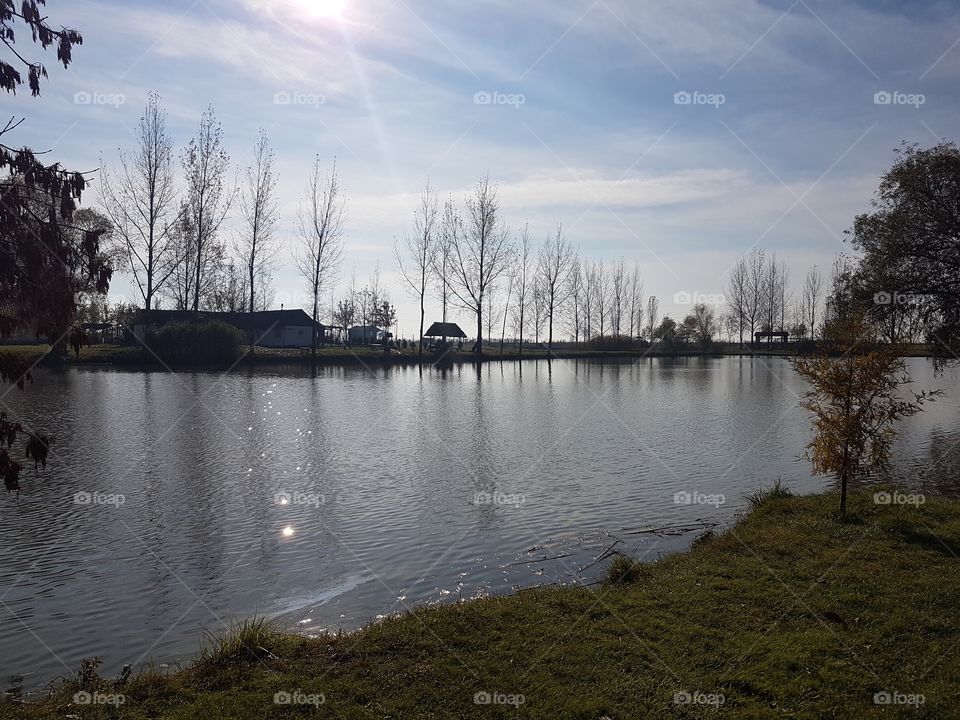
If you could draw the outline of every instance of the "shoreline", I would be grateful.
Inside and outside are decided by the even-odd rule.
[[[247,350],[239,357],[227,362],[212,362],[168,365],[173,370],[212,370],[269,365],[286,365],[327,367],[348,366],[405,367],[427,366],[441,369],[457,365],[475,365],[496,362],[571,360],[607,360],[628,362],[649,359],[719,358],[727,357],[750,358],[790,358],[803,356],[798,352],[780,349],[763,350],[734,347],[725,347],[715,351],[690,350],[674,353],[646,350],[641,352],[613,350],[563,349],[529,349],[521,354],[513,350],[500,354],[495,347],[479,356],[470,352],[449,352],[440,360],[434,355],[417,355],[415,350],[404,349],[399,355],[384,355],[378,348],[364,347],[348,348],[340,346],[320,348],[314,361],[307,350],[280,350],[259,347],[253,354]],[[14,354],[35,367],[56,369],[83,366],[154,369],[168,366],[134,346],[91,346],[83,349],[78,357],[55,358],[49,355],[49,347],[26,345],[0,346],[0,351]],[[934,357],[927,347],[904,346],[901,358]]]
[[[308,639],[283,633],[256,619],[241,624],[232,636],[212,641],[198,660],[172,673],[135,670],[129,682],[118,683],[93,673],[82,688],[71,681],[54,688],[47,697],[27,704],[0,704],[0,718],[96,717],[163,718],[213,717],[250,718],[287,716],[291,703],[315,717],[487,717],[496,703],[531,717],[618,718],[691,717],[691,712],[722,711],[727,717],[764,717],[771,713],[807,717],[888,717],[889,704],[901,704],[918,717],[947,717],[960,690],[960,628],[953,619],[960,599],[960,503],[937,497],[913,506],[876,504],[872,492],[852,492],[848,519],[836,518],[836,493],[796,496],[770,491],[730,528],[698,538],[689,549],[645,565],[618,558],[604,583],[593,587],[549,587],[434,607],[420,607],[351,632]],[[116,709],[77,701],[77,692],[123,699]]]

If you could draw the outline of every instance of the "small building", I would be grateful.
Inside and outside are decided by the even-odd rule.
[[[755,333],[755,342],[760,343],[764,338],[768,338],[768,342],[772,342],[775,338],[781,343],[786,344],[789,339],[789,333],[785,331],[759,331]]]
[[[461,328],[456,323],[434,322],[426,332],[424,337],[435,338],[448,338],[465,339],[468,337]]]
[[[254,344],[261,347],[282,348],[309,347],[312,343],[313,326],[317,327],[319,344],[339,342],[337,329],[314,322],[303,309],[265,311],[250,313],[226,312],[201,312],[169,310],[151,310],[149,314],[141,310],[134,323],[133,334],[139,340],[143,341],[148,327],[158,328],[172,322],[219,321],[232,325],[248,336],[252,336]]]
[[[392,335],[375,326],[366,325],[366,326],[359,325],[349,328],[348,333],[348,339],[350,343],[359,345],[366,344],[381,344],[385,338],[389,339]]]

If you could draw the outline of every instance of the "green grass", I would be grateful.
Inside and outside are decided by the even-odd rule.
[[[751,508],[756,509],[770,500],[783,499],[788,498],[793,496],[792,492],[778,479],[768,488],[760,488],[744,496]]]
[[[27,706],[0,705],[0,718],[164,718],[218,720],[264,718],[474,718],[509,717],[596,719],[653,718],[947,718],[960,716],[960,504],[930,499],[920,507],[874,505],[871,494],[852,494],[848,521],[838,522],[835,496],[769,497],[730,530],[702,539],[693,550],[636,569],[617,558],[620,582],[585,588],[554,588],[413,612],[369,626],[354,634],[309,639],[279,634],[262,620],[242,625],[231,638],[213,643],[195,664],[175,674],[141,673],[120,689],[103,680],[102,692],[123,694],[126,702],[117,708],[73,705],[74,686],[63,686],[43,701]],[[925,696],[918,707],[876,705],[874,695],[883,692]],[[675,703],[677,692],[705,700],[724,698],[723,706]],[[498,699],[521,706],[475,704],[477,693],[499,693]],[[296,705],[274,703],[277,692],[309,703]]]

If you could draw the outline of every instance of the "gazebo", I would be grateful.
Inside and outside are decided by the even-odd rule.
[[[468,337],[461,328],[456,323],[434,322],[424,335],[424,337],[435,338],[450,338],[465,339]]]

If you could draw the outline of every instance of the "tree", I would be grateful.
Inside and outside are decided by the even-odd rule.
[[[64,170],[58,163],[44,164],[30,148],[15,149],[0,140],[0,189],[0,339],[26,329],[41,334],[69,328],[76,312],[78,292],[107,293],[113,269],[100,247],[102,230],[83,230],[73,225],[74,212],[88,181],[82,173]],[[0,3],[0,37],[13,56],[12,63],[0,58],[0,86],[10,94],[25,82],[18,67],[26,68],[27,83],[34,98],[40,94],[40,80],[48,75],[42,64],[25,60],[26,50],[14,48],[17,25],[23,24],[30,37],[44,49],[56,44],[58,60],[67,68],[72,60],[72,47],[83,43],[80,33],[68,28],[53,29],[40,11],[40,0],[22,0],[18,10],[10,0]],[[12,444],[22,435],[26,435],[25,456],[45,466],[51,438],[25,428],[2,414],[0,426],[0,466],[0,474],[7,489],[20,491],[19,473],[23,465],[13,457]],[[31,379],[29,366],[12,355],[0,353],[0,381],[22,386]],[[15,130],[23,120],[10,119],[0,130],[0,138]],[[52,343],[61,347],[63,336],[51,336]]]
[[[447,324],[452,295],[453,243],[454,239],[462,230],[462,221],[452,200],[448,199],[445,203],[434,255],[434,274],[436,278],[437,292],[441,301],[442,315],[442,322]]]
[[[765,270],[766,262],[765,256],[762,250],[753,249],[746,259],[747,267],[746,286],[743,307],[744,322],[750,329],[749,339],[752,343],[755,339],[755,334],[757,327],[762,321],[764,309],[764,291],[766,274]]]
[[[240,194],[240,210],[245,226],[237,245],[237,254],[243,259],[245,272],[245,287],[249,295],[248,312],[254,312],[257,308],[258,291],[270,280],[270,263],[279,250],[274,241],[275,228],[279,218],[279,211],[276,197],[277,177],[273,169],[274,155],[265,131],[261,129],[254,147],[253,163],[245,169],[245,183]]]
[[[642,336],[643,324],[643,285],[639,265],[635,262],[629,276],[629,294],[630,334],[633,339],[638,339]]]
[[[100,172],[100,205],[112,223],[125,251],[125,264],[143,301],[145,310],[149,312],[182,258],[175,257],[173,235],[178,207],[173,169],[173,145],[166,128],[166,112],[161,108],[159,95],[152,91],[148,96],[146,107],[135,132],[135,145],[132,153],[118,148],[119,166],[115,174],[106,167]]]
[[[548,350],[552,345],[555,313],[567,300],[569,291],[568,278],[575,256],[573,249],[563,233],[562,224],[558,224],[555,236],[547,239],[541,247],[538,254],[536,283],[545,306],[548,326]]]
[[[937,349],[952,357],[960,343],[960,208],[956,200],[960,195],[960,148],[954,143],[944,142],[925,149],[906,144],[897,150],[894,164],[883,176],[874,198],[872,211],[856,217],[852,234],[852,245],[863,254],[860,271],[867,293],[921,297],[928,298],[933,311],[930,315],[928,332]],[[874,285],[878,281],[892,284],[885,287]]]
[[[342,194],[338,178],[335,159],[329,172],[322,174],[320,158],[316,155],[305,197],[298,210],[300,246],[295,257],[296,264],[307,285],[312,302],[312,318],[314,323],[311,341],[311,356],[315,361],[318,342],[318,327],[321,297],[339,267],[343,253],[343,228],[346,210],[346,199]]]
[[[216,311],[236,313],[241,313],[247,310],[247,305],[249,297],[248,288],[248,278],[247,274],[240,264],[231,261],[223,269],[219,276],[219,280],[215,289],[210,298],[210,307]],[[248,339],[252,347],[257,338],[251,335]]]
[[[624,259],[622,257],[613,263],[610,287],[611,292],[610,299],[610,309],[611,323],[613,327],[613,334],[619,337],[622,333],[622,322],[628,299],[627,294],[627,273]]]
[[[189,310],[194,294],[194,286],[196,279],[195,265],[198,259],[196,253],[196,232],[193,222],[193,218],[184,201],[173,227],[169,229],[171,266],[168,281],[163,284],[161,293],[173,303],[175,310]],[[201,260],[209,265],[218,260],[218,256],[209,253]],[[211,274],[208,269],[207,278]]]
[[[522,355],[525,329],[525,323],[532,298],[534,281],[531,263],[531,248],[529,234],[529,227],[526,223],[518,241],[516,260],[513,273],[514,279],[513,285],[516,298],[513,316],[513,327],[518,339],[519,346],[518,354]]]
[[[818,267],[814,265],[808,272],[805,278],[801,302],[801,321],[809,332],[812,338],[814,336],[818,317],[818,309],[820,305],[823,291],[823,277]]]
[[[420,197],[418,206],[414,212],[413,230],[404,237],[402,247],[395,242],[394,251],[401,278],[409,291],[419,300],[420,312],[419,347],[418,354],[422,355],[425,312],[425,300],[436,263],[437,242],[437,227],[439,214],[437,195],[432,192],[428,183]]]
[[[478,182],[473,195],[466,200],[466,219],[459,231],[454,232],[451,245],[453,260],[451,290],[461,307],[476,314],[477,337],[473,352],[482,356],[484,298],[497,280],[508,271],[513,252],[509,240],[509,233],[500,214],[500,202],[497,188],[487,176]]]
[[[913,400],[903,400],[903,389],[910,381],[905,362],[889,346],[877,347],[871,326],[860,315],[833,322],[824,329],[824,348],[818,356],[793,359],[793,367],[811,386],[802,396],[802,404],[813,416],[814,437],[808,446],[813,474],[835,474],[841,485],[840,514],[846,514],[848,482],[855,476],[888,471],[891,446],[896,434],[894,424],[899,420],[919,412],[925,402],[934,400],[940,391],[913,393]]]
[[[648,336],[651,341],[654,339],[654,333],[657,326],[659,307],[659,302],[657,297],[651,295],[648,299],[646,312]]]
[[[676,354],[679,340],[677,324],[671,317],[665,316],[661,322],[652,333],[652,339],[660,342],[661,347],[664,352],[671,354]]]
[[[568,278],[568,296],[570,300],[569,318],[571,333],[575,343],[579,343],[583,324],[583,304],[584,282],[581,262],[579,257],[574,257],[571,269]]]
[[[604,337],[609,309],[609,300],[610,288],[605,268],[602,261],[593,264],[588,275],[588,283],[591,287],[593,296],[592,303],[596,318],[595,329],[600,337]]]
[[[217,260],[223,256],[223,246],[218,240],[219,229],[229,210],[235,195],[235,188],[228,187],[226,175],[229,168],[229,157],[222,144],[222,129],[211,106],[201,116],[197,134],[188,144],[182,155],[182,163],[186,178],[186,211],[189,215],[194,236],[190,250],[194,254],[191,309],[197,313],[202,303],[213,291],[216,285]]]
[[[740,345],[743,345],[743,333],[745,326],[748,322],[748,300],[750,284],[750,268],[746,256],[740,256],[731,269],[729,275],[730,279],[726,291],[727,301],[729,305],[732,321],[738,332]]]
[[[705,350],[709,350],[713,344],[713,339],[719,328],[714,310],[704,303],[698,303],[693,306],[693,311],[689,317],[693,321],[688,324],[692,327],[693,333],[701,347]]]

